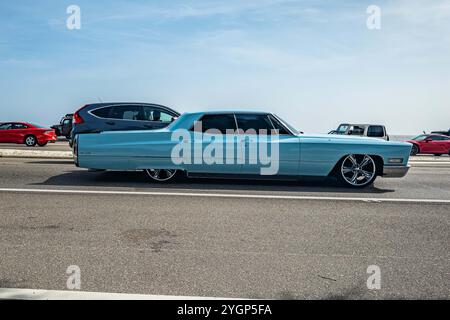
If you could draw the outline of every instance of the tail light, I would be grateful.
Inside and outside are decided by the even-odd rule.
[[[53,134],[56,132],[53,130],[48,130],[50,131],[45,131],[45,134]]]
[[[84,123],[84,119],[80,116],[78,112],[80,111],[78,111],[74,114],[73,119],[73,123],[76,124],[80,124]]]

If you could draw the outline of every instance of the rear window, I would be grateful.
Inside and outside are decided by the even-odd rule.
[[[367,133],[367,136],[370,137],[384,137],[384,130],[383,126],[369,126]]]
[[[39,125],[35,124],[31,124],[32,126],[36,128],[45,129],[46,127]]]

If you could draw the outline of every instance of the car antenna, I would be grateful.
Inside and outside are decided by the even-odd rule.
[[[99,97],[97,97],[98,100],[102,103],[103,103],[102,99]]]

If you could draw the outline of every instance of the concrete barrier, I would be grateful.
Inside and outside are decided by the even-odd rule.
[[[9,158],[40,158],[63,159],[72,159],[73,155],[71,151],[52,151],[32,150],[28,150],[6,149],[0,149],[0,157]]]

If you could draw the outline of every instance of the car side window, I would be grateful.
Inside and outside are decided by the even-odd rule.
[[[236,131],[236,126],[235,119],[233,114],[225,114],[219,115],[205,115],[197,122],[201,122],[201,126],[202,132],[206,132],[208,130],[213,129],[217,130],[223,134],[226,134],[227,130],[231,130]],[[196,128],[195,124],[191,129],[193,132]]]
[[[91,111],[92,114],[98,117],[103,118],[110,118],[111,110],[112,112],[112,107],[104,107],[106,108],[101,108]]]
[[[367,133],[367,136],[370,137],[384,137],[384,130],[383,126],[369,126]]]
[[[149,107],[144,107],[144,109],[142,117],[145,121],[157,121],[165,123],[169,123],[173,121],[174,120],[174,116],[163,110],[159,108]]]
[[[131,106],[126,105],[128,106],[116,106],[112,107],[112,109],[109,115],[109,118],[113,119],[124,120],[144,120],[145,116],[143,114],[143,108],[139,108],[138,106],[129,105]]]
[[[253,114],[236,114],[236,118],[239,129],[243,130],[244,132],[249,133],[248,130],[255,130],[256,134],[260,134],[260,130],[265,130],[266,134],[271,134],[271,130],[275,130],[272,124],[267,115]]]
[[[350,129],[348,134],[351,135],[363,135],[364,133],[364,127],[358,126],[352,126],[351,129]]]
[[[157,121],[165,123],[169,123],[173,121],[174,116],[170,114],[162,109],[153,107],[146,106],[132,105],[119,105],[117,106],[107,107],[101,108],[91,111],[92,114],[98,117],[108,119],[126,120],[135,121]]]
[[[26,125],[20,124],[13,124],[11,128],[12,129],[27,129],[28,127]]]
[[[9,123],[5,123],[7,124],[1,124],[0,126],[0,130],[7,130],[11,129],[11,124]]]
[[[438,136],[431,136],[431,138],[430,136],[431,140],[436,141],[440,141],[444,140],[444,137]]]

